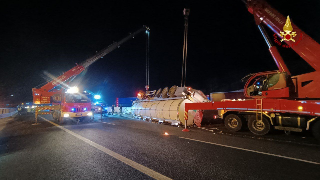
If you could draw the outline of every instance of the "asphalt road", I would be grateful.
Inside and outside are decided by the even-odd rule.
[[[0,179],[154,179],[164,179],[168,178],[175,179],[316,179],[320,179],[320,146],[303,139],[297,141],[291,141],[291,137],[274,140],[276,135],[266,138],[254,138],[245,135],[222,133],[216,133],[214,128],[191,128],[191,132],[181,132],[182,128],[119,117],[106,117],[103,121],[97,120],[93,122],[84,122],[77,124],[71,121],[65,121],[61,126],[54,123],[49,115],[45,116],[39,120],[40,125],[31,125],[34,123],[33,114],[13,117],[0,120],[0,169]],[[170,135],[163,135],[166,131]]]

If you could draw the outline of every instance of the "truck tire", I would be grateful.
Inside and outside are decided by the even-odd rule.
[[[232,114],[227,115],[224,119],[224,123],[226,128],[231,131],[236,132],[241,130],[242,128],[243,122],[242,124],[242,120],[238,115]]]
[[[319,142],[320,140],[320,120],[316,121],[312,126],[312,133],[314,137],[318,139]]]
[[[53,119],[56,121],[58,121],[59,117],[59,113],[56,111],[55,110],[52,114]]]
[[[251,132],[256,135],[264,135],[270,132],[271,128],[271,126],[269,120],[265,117],[264,116],[260,122],[259,123],[256,119],[256,116],[251,116],[248,121],[248,127]]]
[[[64,122],[64,118],[63,117],[59,117],[58,119],[58,123],[61,124]]]

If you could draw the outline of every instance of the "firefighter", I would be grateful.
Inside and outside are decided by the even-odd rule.
[[[120,105],[119,109],[120,107],[120,117],[122,114],[122,105]]]
[[[21,105],[18,105],[18,115],[21,115],[22,108]]]
[[[114,105],[112,105],[112,116],[114,113]]]
[[[23,105],[24,104],[18,106],[18,115],[22,115],[26,113],[27,111]]]

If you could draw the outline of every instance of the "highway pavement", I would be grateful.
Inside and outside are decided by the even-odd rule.
[[[62,124],[53,121],[50,115],[43,115],[39,120],[40,124],[34,125],[34,114],[29,114],[0,120],[0,179],[316,179],[320,179],[320,148],[318,144],[300,137],[300,141],[292,141],[291,137],[282,137],[277,139],[277,135],[273,135],[263,138],[252,136],[217,132],[210,125],[206,128],[191,128],[189,132],[183,132],[181,127],[159,124],[117,116],[105,117],[101,120],[97,116],[93,122],[82,122],[66,121]]]

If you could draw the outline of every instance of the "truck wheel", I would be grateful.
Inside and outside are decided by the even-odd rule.
[[[248,127],[251,132],[256,135],[263,135],[267,134],[271,130],[271,126],[267,118],[265,117],[264,116],[262,120],[259,120],[261,121],[256,120],[256,116],[251,116],[248,121]]]
[[[312,126],[312,132],[313,136],[319,140],[320,142],[320,120],[316,121]]]
[[[52,117],[54,121],[58,121],[58,117],[57,112],[53,112],[52,115]]]
[[[61,124],[65,121],[64,120],[63,117],[59,117],[58,119],[58,123]]]
[[[59,119],[61,115],[59,111],[54,111],[52,114],[53,119],[59,123],[60,122]]]
[[[236,132],[242,129],[242,125],[243,125],[241,118],[237,115],[233,114],[231,114],[227,115],[224,119],[224,123],[226,128],[231,131]]]

